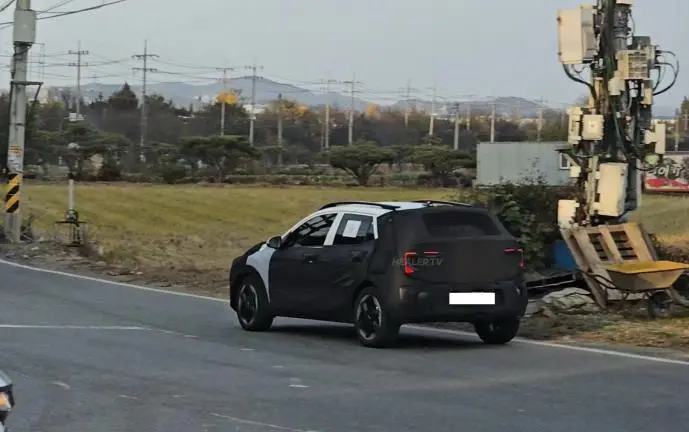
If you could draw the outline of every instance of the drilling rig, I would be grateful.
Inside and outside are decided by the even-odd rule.
[[[614,291],[622,300],[633,294],[647,298],[649,315],[655,317],[668,315],[672,304],[677,303],[689,307],[689,297],[680,294],[675,285],[681,275],[689,270],[689,264],[659,260],[652,242],[639,223],[628,222],[629,215],[640,207],[643,174],[660,164],[665,153],[666,126],[652,119],[653,98],[673,88],[679,73],[679,64],[675,55],[653,44],[650,37],[636,35],[631,0],[597,0],[596,5],[584,5],[574,9],[558,11],[558,54],[565,73],[570,79],[587,87],[589,95],[587,105],[569,108],[568,144],[560,150],[571,164],[570,175],[576,182],[572,199],[558,201],[558,221],[563,236],[582,276],[599,306],[605,308]],[[672,70],[674,76],[668,85],[661,87],[667,69]],[[582,75],[587,70],[589,77]]]
[[[679,64],[674,54],[653,44],[650,37],[635,35],[635,25],[632,13],[633,0],[598,0],[596,5],[583,5],[578,8],[558,11],[558,54],[565,73],[570,79],[587,87],[589,97],[586,106],[569,108],[568,145],[560,150],[570,162],[570,177],[575,179],[576,197],[558,202],[558,219],[562,227],[593,227],[605,224],[617,224],[625,222],[630,213],[640,207],[643,173],[660,163],[665,152],[666,125],[652,120],[653,98],[673,88],[679,72]],[[669,84],[661,89],[661,83],[667,69],[671,69],[674,76]],[[586,71],[590,77],[583,77]]]

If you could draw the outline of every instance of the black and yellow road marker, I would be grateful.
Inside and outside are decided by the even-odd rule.
[[[20,190],[19,192],[22,175],[17,173],[13,173],[8,175],[7,189],[5,200],[5,213],[15,213],[19,208]]]

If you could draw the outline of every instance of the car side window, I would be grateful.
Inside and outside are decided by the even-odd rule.
[[[345,213],[340,222],[333,241],[333,245],[355,245],[364,244],[375,239],[373,217],[364,215],[350,214]]]
[[[320,215],[306,221],[289,235],[286,242],[288,246],[298,245],[303,246],[308,246],[312,247],[317,246],[323,246],[327,235],[335,219],[336,213]]]

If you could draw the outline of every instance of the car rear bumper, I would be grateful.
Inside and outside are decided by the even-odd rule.
[[[460,290],[455,287],[446,285],[404,286],[399,289],[399,297],[394,299],[394,314],[401,323],[442,322],[467,322],[488,321],[504,317],[520,317],[524,315],[528,302],[528,298],[524,284],[514,281],[506,281],[495,285],[494,289],[478,289],[474,290],[464,287]],[[495,292],[495,305],[451,304],[449,294],[457,292]]]

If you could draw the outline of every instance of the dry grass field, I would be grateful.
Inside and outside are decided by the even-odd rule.
[[[361,188],[261,187],[111,185],[85,184],[77,187],[76,205],[82,219],[88,222],[89,238],[96,241],[103,249],[105,260],[152,271],[168,271],[192,273],[221,272],[223,277],[232,258],[251,245],[283,232],[302,217],[329,201],[344,200],[366,200],[447,199],[452,197],[452,190],[426,190]],[[29,184],[24,189],[25,214],[35,214],[34,227],[50,236],[54,221],[63,218],[67,205],[67,191],[64,185]]]
[[[226,288],[227,269],[231,259],[252,244],[284,231],[299,219],[328,201],[357,200],[454,199],[457,193],[453,190],[377,188],[352,188],[217,186],[209,185],[177,186],[79,184],[76,202],[82,218],[88,222],[90,238],[102,246],[105,261],[143,272],[147,279],[182,284],[190,289],[214,295],[224,295]],[[689,349],[688,318],[677,317],[667,320],[626,319],[596,326],[590,317],[581,326],[572,321],[559,319],[547,325],[547,334],[554,336],[575,334],[590,341],[652,346],[671,346]],[[689,197],[645,196],[642,208],[633,217],[664,242],[689,249]],[[66,185],[44,184],[27,184],[24,189],[25,214],[35,214],[35,228],[44,235],[50,235],[54,221],[63,218],[67,205]]]
[[[643,197],[642,202],[642,207],[633,217],[634,221],[641,222],[648,231],[657,235],[664,243],[679,246],[686,246],[689,250],[689,196],[676,196],[648,195]]]
[[[132,264],[137,263],[146,268],[157,267],[196,270],[206,270],[226,266],[230,257],[256,242],[282,232],[303,216],[316,209],[325,202],[339,200],[456,199],[456,191],[448,189],[356,188],[280,187],[227,187],[207,185],[182,186],[85,184],[77,187],[76,204],[82,218],[89,223],[90,238],[102,245],[107,259]],[[673,244],[689,243],[689,221],[685,217],[689,211],[689,197],[646,196],[634,219],[643,223],[650,232],[658,234],[663,241]],[[36,216],[35,227],[45,232],[51,231],[53,222],[63,217],[67,206],[67,191],[64,185],[27,184],[24,189],[25,215],[28,211]]]
[[[117,185],[95,184],[81,184],[77,186],[76,205],[82,219],[88,222],[89,238],[101,245],[106,261],[144,270],[181,273],[211,276],[219,271],[223,278],[227,267],[232,258],[252,244],[283,232],[299,219],[328,201],[349,200],[453,199],[456,191],[447,189],[355,188],[221,186],[207,185],[177,186],[124,184]],[[643,209],[635,217],[644,223],[650,231],[659,234],[663,240],[675,243],[689,242],[689,224],[683,219],[689,209],[689,198],[652,196],[645,198]],[[35,214],[35,227],[46,235],[51,235],[54,221],[63,218],[67,205],[66,185],[48,184],[27,184],[24,189],[25,214]]]

